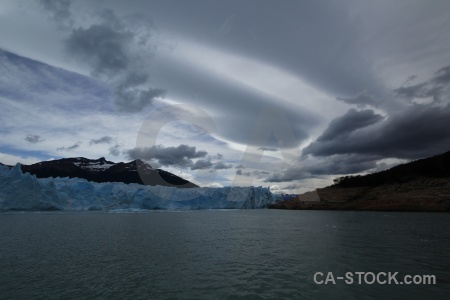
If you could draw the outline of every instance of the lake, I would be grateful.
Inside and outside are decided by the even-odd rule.
[[[136,213],[116,212],[45,212],[25,213],[17,212],[0,214],[0,298],[5,299],[73,299],[86,298],[109,299],[366,299],[374,298],[405,299],[450,299],[450,214],[437,213],[348,212],[338,211],[290,211],[261,209],[257,210],[212,210],[177,212],[155,211]],[[436,284],[408,284],[369,283],[373,278],[372,274],[357,275],[356,272],[395,273],[397,281],[402,281],[405,275],[435,275]],[[334,277],[346,276],[346,272],[353,272],[353,285]],[[329,271],[335,279],[335,284],[327,278]],[[358,276],[363,276],[364,280],[358,285]],[[388,279],[387,274],[379,279]]]

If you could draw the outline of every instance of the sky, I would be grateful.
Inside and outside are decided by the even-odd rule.
[[[276,192],[299,193],[330,185],[336,177],[380,171],[401,163],[450,151],[450,2],[445,0],[360,1],[356,0],[320,1],[287,0],[281,1],[257,0],[162,0],[140,1],[0,0],[0,162],[12,165],[18,162],[26,164],[67,157],[105,158],[115,162],[143,159],[153,167],[164,169],[202,186],[265,186]]]

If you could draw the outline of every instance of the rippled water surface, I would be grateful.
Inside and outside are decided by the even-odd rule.
[[[77,298],[136,299],[324,299],[394,298],[399,299],[450,299],[450,214],[307,211],[248,210],[123,213],[13,213],[0,214],[0,299],[73,299]],[[437,285],[415,285],[347,284],[338,280],[336,284],[318,285],[313,282],[314,272],[332,272],[336,276],[342,276],[347,272],[370,272],[399,272],[399,276],[421,274],[431,274],[437,277]]]

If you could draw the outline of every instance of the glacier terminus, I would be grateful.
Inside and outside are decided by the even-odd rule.
[[[257,187],[192,188],[188,189],[181,189],[176,187],[160,186],[147,186],[133,183],[129,184],[114,182],[97,183],[78,178],[41,178],[22,172],[20,163],[11,168],[0,164],[0,210],[22,210],[26,211],[53,210],[78,211],[97,210],[185,210],[208,209],[249,209],[264,208],[275,201],[276,196],[270,192],[269,188]]]

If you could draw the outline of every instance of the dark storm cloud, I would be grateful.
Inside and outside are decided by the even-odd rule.
[[[41,142],[45,140],[41,137],[42,136],[29,134],[24,138],[27,142],[35,144]]]
[[[140,15],[135,15],[131,18],[119,19],[111,10],[104,10],[99,14],[100,22],[87,27],[81,27],[73,29],[70,35],[65,41],[66,52],[74,59],[88,65],[93,75],[111,83],[115,96],[115,102],[119,109],[128,112],[137,112],[150,105],[155,98],[164,96],[164,90],[159,88],[148,88],[150,75],[145,59],[138,54],[139,47],[148,45],[150,36],[147,31],[152,25],[148,19]],[[146,57],[152,55],[151,51],[147,48]]]
[[[73,24],[72,14],[70,8],[71,4],[71,0],[39,0],[39,2],[52,20],[56,22],[56,23],[61,29],[65,29],[70,28]]]
[[[111,143],[113,139],[111,138],[113,137],[107,136],[103,136],[103,137],[96,139],[91,139],[90,143],[89,143],[90,145],[95,144],[107,144]]]
[[[206,151],[197,151],[195,146],[190,146],[182,144],[176,147],[164,147],[160,145],[150,147],[142,148],[136,148],[128,150],[126,154],[127,154],[130,159],[139,159],[151,161],[152,160],[163,166],[192,167],[194,164],[192,159],[206,157],[207,153]]]
[[[417,98],[427,98],[431,97],[434,103],[445,101],[443,102],[450,103],[449,94],[450,96],[450,65],[437,71],[432,78],[424,82],[412,85],[403,86],[393,90],[396,96],[403,98],[410,102]],[[407,80],[406,83],[408,83],[412,80]]]
[[[81,142],[78,142],[73,145],[68,147],[59,147],[58,146],[57,151],[69,151],[79,148],[79,147],[81,144]]]
[[[319,142],[323,142],[335,139],[342,135],[346,135],[350,134],[354,131],[374,124],[381,121],[383,118],[381,115],[375,114],[373,110],[366,110],[358,111],[354,109],[350,109],[346,114],[331,121],[328,127],[317,140]]]
[[[303,150],[303,155],[310,154],[317,156],[328,156],[338,154],[348,154],[379,155],[384,157],[412,159],[424,157],[450,150],[450,105],[444,106],[437,106],[414,104],[404,111],[390,116],[385,120],[374,125],[357,131],[352,130],[333,136],[328,134],[326,139],[321,136]],[[333,123],[332,121],[329,128],[324,132],[331,132],[335,130],[331,127]],[[345,122],[345,118],[340,117],[339,120]]]
[[[377,107],[378,103],[374,96],[368,93],[367,90],[365,90],[355,95],[357,96],[347,98],[343,97],[337,97],[336,99],[340,101],[342,101],[349,104],[356,105],[359,107],[363,107],[366,105]]]
[[[376,171],[386,168],[386,164],[379,161],[386,158],[392,158],[404,160],[418,159],[445,152],[450,149],[450,105],[418,104],[412,102],[403,112],[392,113],[386,117],[377,114],[372,110],[360,110],[350,109],[346,114],[331,121],[327,129],[316,140],[303,149],[301,159],[296,165],[281,172],[275,172],[264,181],[268,182],[287,182],[325,175],[352,174],[370,171]],[[440,69],[429,81],[404,88],[395,89],[398,96],[410,99],[432,94],[438,99],[440,103],[450,100],[450,91],[447,87],[449,81],[450,67]],[[416,77],[410,77],[407,81],[408,83]]]

